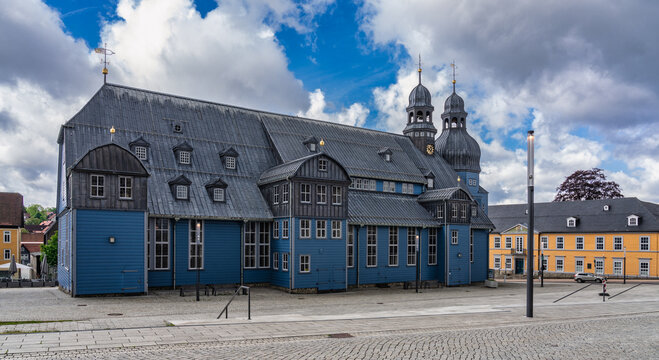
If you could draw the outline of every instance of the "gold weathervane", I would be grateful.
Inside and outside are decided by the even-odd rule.
[[[106,80],[108,72],[107,66],[109,63],[107,60],[107,56],[115,54],[115,52],[109,49],[107,49],[107,44],[104,44],[105,47],[99,48],[95,48],[95,53],[99,54],[103,54],[103,60],[102,58],[101,62],[103,65],[102,73],[104,76],[104,85],[106,82]]]

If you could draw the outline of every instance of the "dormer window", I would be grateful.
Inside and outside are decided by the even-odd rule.
[[[148,161],[148,149],[151,145],[142,137],[140,137],[135,140],[129,143],[129,146],[131,150],[139,160],[144,161]]]
[[[192,182],[188,178],[183,175],[182,175],[170,180],[168,183],[170,187],[171,192],[175,199],[180,200],[189,200],[189,188]]]
[[[190,157],[191,159],[190,152],[188,151],[180,151],[179,154],[179,163],[182,164],[190,164]]]
[[[184,185],[177,185],[176,188],[176,199],[187,200],[188,198],[188,187]]]
[[[424,174],[426,178],[427,184],[427,189],[434,189],[434,181],[435,177],[432,171],[428,171],[428,172]]]
[[[571,217],[567,218],[567,227],[573,228],[577,226],[576,225],[577,219],[574,217]]]
[[[427,188],[429,189],[433,189],[434,187],[434,179],[432,178],[428,178],[427,181]]]
[[[238,153],[233,147],[229,147],[229,148],[223,150],[219,152],[219,155],[223,163],[224,163],[225,169],[232,169],[230,170],[236,169]]]
[[[638,226],[639,220],[639,216],[635,215],[629,215],[627,218],[627,225],[630,226]]]
[[[206,184],[205,187],[210,198],[214,202],[226,202],[226,189],[228,185],[223,181],[219,178],[211,181]]]
[[[236,158],[234,157],[228,156],[225,161],[227,170],[228,169],[235,169],[236,167]]]
[[[174,147],[173,150],[178,160],[178,163],[181,164],[187,165],[191,163],[191,153],[193,150],[192,146],[190,145],[186,142],[182,142]]]
[[[610,210],[610,206],[607,204],[603,206],[603,211],[608,211]]]
[[[213,201],[217,202],[221,202],[225,201],[225,196],[224,189],[220,188],[216,188],[214,189],[213,190]]]
[[[315,136],[310,136],[303,141],[303,143],[307,148],[310,152],[317,152],[318,146],[319,141],[318,143],[317,137],[316,139]]]
[[[390,148],[386,147],[379,150],[378,153],[386,162],[391,162],[392,156],[392,152]]]
[[[328,161],[327,159],[319,159],[318,162],[318,171],[322,171],[326,172],[327,171]]]
[[[147,148],[142,146],[136,146],[135,149],[135,154],[137,157],[139,159],[143,161],[147,160]]]

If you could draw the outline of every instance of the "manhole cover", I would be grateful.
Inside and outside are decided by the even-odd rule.
[[[121,316],[124,314],[120,313],[110,313],[106,315],[110,316]]]
[[[332,338],[349,338],[354,337],[351,334],[347,333],[338,333],[334,334],[331,334],[327,337]]]

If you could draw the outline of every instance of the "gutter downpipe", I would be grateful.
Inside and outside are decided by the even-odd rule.
[[[173,239],[172,254],[173,252],[172,261],[172,287],[174,291],[176,288],[176,228],[177,222],[181,219],[179,218],[174,218],[173,229]]]
[[[444,201],[444,217],[445,239],[445,284],[447,288],[449,285],[449,253],[448,255],[449,249],[448,228],[447,219],[448,215],[447,210],[447,203],[448,202]]]
[[[293,226],[292,208],[293,196],[293,187],[292,189],[290,178],[287,178],[288,182],[288,192],[289,200],[288,198],[289,210],[289,221],[288,225],[289,241],[289,251],[291,255],[289,258],[288,271],[289,269],[289,293],[292,293],[294,286],[294,234],[295,226]]]
[[[244,287],[244,259],[245,261],[244,254],[244,244],[245,228],[247,221],[247,219],[243,219],[243,222],[241,223],[240,240],[240,248],[241,246],[240,253],[241,258],[240,265],[240,285]],[[243,296],[245,293],[245,289],[243,289]]]
[[[356,276],[356,287],[359,288],[360,284],[359,267],[360,269],[360,258],[359,254],[360,254],[359,248],[360,243],[359,238],[361,231],[361,230],[364,226],[364,224],[360,224],[359,227],[355,241],[356,241],[354,254],[355,258]]]

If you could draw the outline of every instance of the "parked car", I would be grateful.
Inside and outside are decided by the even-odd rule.
[[[574,280],[580,283],[584,282],[585,281],[593,281],[600,282],[600,284],[603,280],[605,278],[599,275],[596,275],[592,273],[575,273],[574,278]]]

